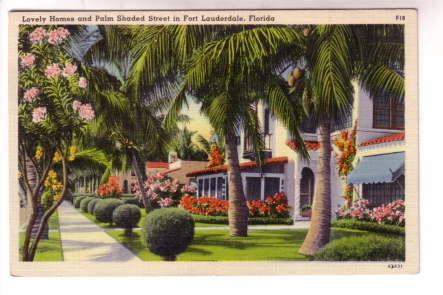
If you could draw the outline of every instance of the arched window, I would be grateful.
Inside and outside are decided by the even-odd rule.
[[[301,172],[302,177],[300,181],[300,206],[301,210],[304,206],[311,205],[312,205],[314,190],[314,185],[315,181],[314,174],[310,168],[306,167],[302,169],[302,174]]]

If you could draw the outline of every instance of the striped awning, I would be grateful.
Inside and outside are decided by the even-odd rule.
[[[352,171],[347,180],[349,184],[362,184],[394,182],[399,177],[404,174],[405,156],[403,151],[398,153],[394,153],[363,157],[357,167]]]

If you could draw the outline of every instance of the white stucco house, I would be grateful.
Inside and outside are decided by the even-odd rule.
[[[383,97],[377,98],[372,98],[355,83],[355,94],[352,114],[342,122],[341,126],[334,126],[332,136],[338,135],[341,130],[350,128],[357,122],[356,134],[357,152],[354,163],[354,169],[348,178],[348,182],[354,186],[354,198],[366,198],[376,205],[404,197],[404,153],[405,149],[404,136],[404,102]],[[303,128],[303,136],[310,155],[310,161],[302,159],[284,126],[274,118],[265,104],[259,104],[256,109],[262,125],[266,159],[265,163],[260,170],[253,160],[254,156],[248,137],[244,134],[240,136],[238,147],[241,164],[244,191],[248,199],[263,199],[277,192],[282,191],[287,195],[292,216],[295,221],[309,219],[309,217],[303,217],[301,213],[303,207],[311,204],[315,191],[315,181],[317,166],[317,151],[319,147],[317,140],[317,130],[307,123]],[[227,199],[227,165],[222,165],[193,171],[187,174],[198,187],[198,196],[212,196],[222,199]],[[333,211],[345,202],[342,197],[345,180],[341,179],[338,174],[334,153],[331,157],[331,179],[332,207]]]

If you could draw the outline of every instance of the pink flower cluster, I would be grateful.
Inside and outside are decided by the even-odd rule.
[[[43,27],[39,27],[29,34],[29,38],[32,43],[35,44],[39,44],[43,43],[46,39],[49,44],[55,45],[59,44],[65,40],[69,37],[70,33],[66,28],[60,27],[55,30],[48,32]]]
[[[53,63],[55,64],[48,65],[45,71],[45,74],[47,78],[53,78],[58,77],[61,73],[65,78],[72,76],[77,70],[77,65],[69,63],[66,64],[63,70],[60,68],[59,64]],[[81,81],[81,77],[79,81],[79,86],[83,85],[86,81]]]
[[[341,207],[336,211],[336,215],[337,219],[355,219],[361,221],[369,221],[376,222],[382,224],[394,224],[402,226],[406,225],[405,224],[405,214],[404,216],[405,209],[404,200],[397,200],[390,203],[381,205],[381,206],[370,209],[368,200],[363,199],[355,202],[351,208],[347,208]]]
[[[27,102],[32,102],[39,96],[40,92],[40,91],[37,87],[33,87],[25,91],[24,96],[24,100]]]
[[[74,99],[72,107],[74,111],[78,111],[80,118],[86,121],[90,121],[94,119],[95,117],[95,113],[91,105],[89,104],[83,104],[79,101]]]
[[[45,69],[45,74],[47,78],[53,78],[58,77],[61,73],[62,72],[58,64],[54,63],[52,64],[47,66],[46,71]]]
[[[405,217],[404,213],[405,209],[404,200],[397,200],[390,203],[379,207],[373,208],[371,215],[372,220],[378,223],[393,224],[397,224],[403,226],[405,225]]]
[[[170,207],[174,205],[174,200],[172,198],[166,197],[168,198],[162,198],[162,199],[158,201],[158,203],[161,208],[165,208]]]
[[[79,81],[78,83],[79,87],[83,88],[87,88],[88,86],[88,80],[86,78],[82,77],[81,78],[80,76]]]
[[[32,120],[34,123],[38,123],[45,119],[47,110],[46,111],[46,107],[38,107],[34,109],[32,113]]]
[[[69,63],[67,63],[64,68],[62,74],[65,77],[69,77],[73,75],[76,71],[77,69],[77,65]]]
[[[44,39],[45,39],[47,35],[47,31],[43,28],[41,27],[37,27],[34,31],[30,33],[29,37],[30,41],[34,44],[38,43],[42,43]]]
[[[29,67],[33,65],[35,61],[35,56],[33,54],[29,53],[26,54],[20,57],[20,62],[21,66],[25,67]]]
[[[150,175],[144,183],[144,187],[151,202],[154,206],[157,205],[161,207],[177,205],[179,201],[183,195],[183,189],[185,190],[192,191],[193,194],[196,191],[190,186],[186,186],[181,187],[177,179],[174,179],[159,173],[155,175]],[[132,185],[135,192],[135,196],[138,200],[142,200],[142,194],[140,190],[137,182],[132,184]]]
[[[60,27],[55,30],[49,32],[48,37],[48,43],[49,43],[53,45],[59,44],[66,39],[70,34],[70,32],[66,29],[62,27]]]
[[[182,194],[183,193],[190,194],[194,194],[196,192],[196,188],[194,186],[185,184],[181,189]]]

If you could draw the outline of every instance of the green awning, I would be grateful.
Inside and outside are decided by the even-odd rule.
[[[357,167],[352,171],[347,180],[349,184],[361,184],[394,182],[399,177],[404,174],[404,167],[405,161],[404,156],[404,152],[397,153],[385,154],[363,157]]]

